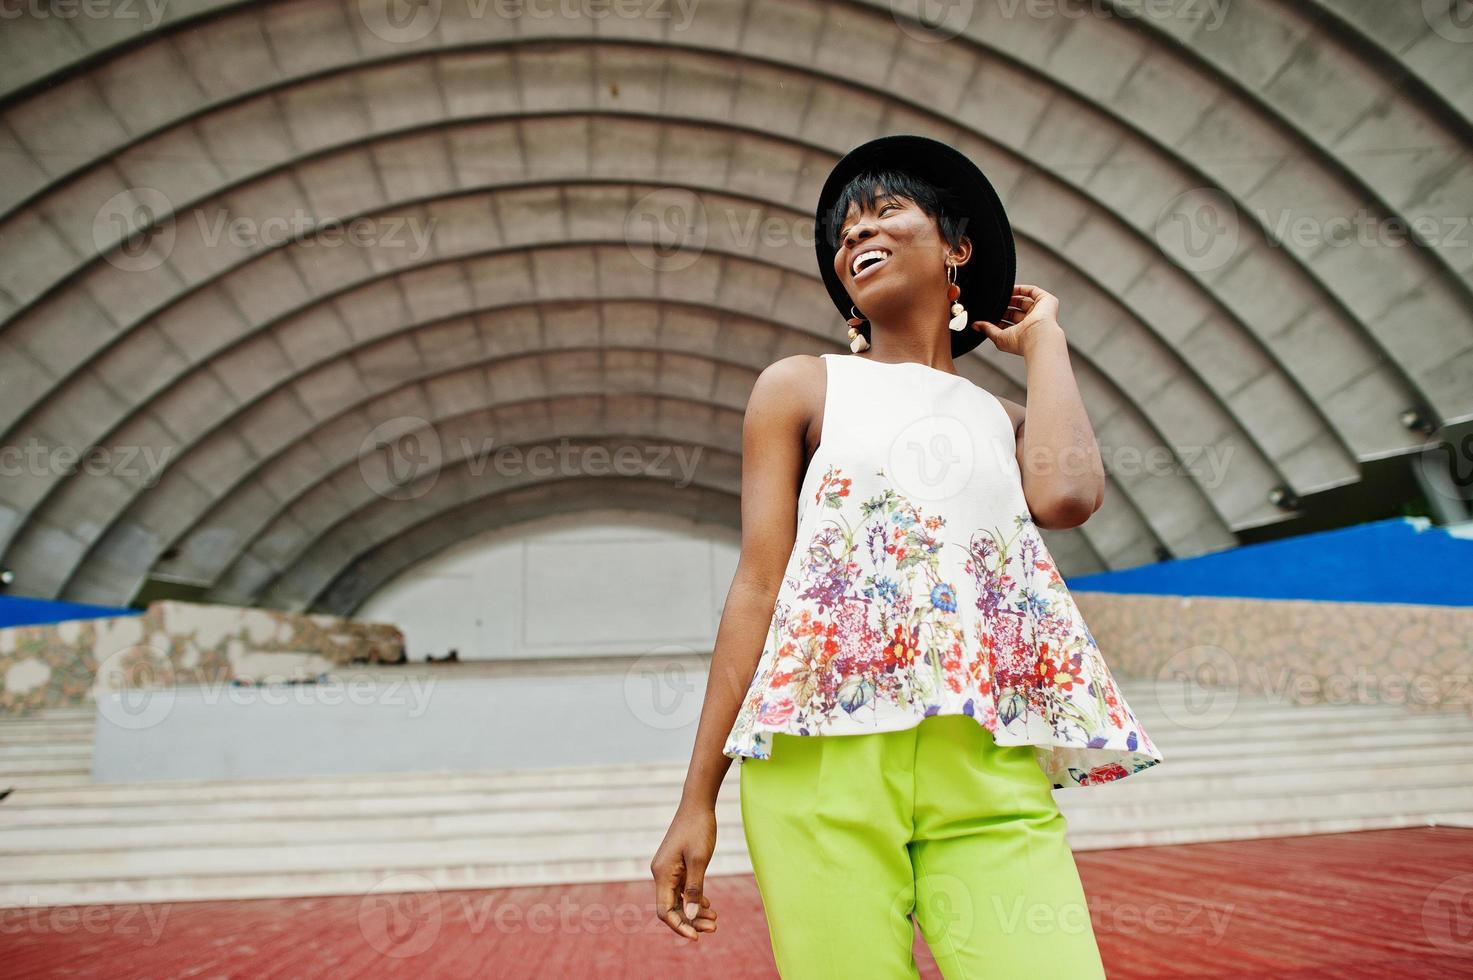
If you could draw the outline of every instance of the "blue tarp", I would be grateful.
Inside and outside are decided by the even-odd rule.
[[[1473,525],[1434,526],[1426,518],[1393,518],[1366,524],[1230,549],[1222,552],[1068,579],[1069,590],[1145,594],[1159,594],[1473,606]]]
[[[0,596],[0,628],[51,623],[67,620],[84,619],[129,615],[141,615],[142,610],[74,603],[69,602],[23,597]]]

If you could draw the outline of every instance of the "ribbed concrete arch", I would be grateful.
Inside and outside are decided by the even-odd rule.
[[[1239,499],[1246,502],[1245,507],[1262,507],[1262,488],[1274,479],[1272,472],[1263,470],[1256,474],[1249,468],[1250,464],[1245,461],[1239,463],[1234,476],[1242,477],[1234,485],[1218,488],[1221,493],[1229,494],[1236,491],[1241,495]],[[1225,418],[1215,424],[1218,428],[1193,434],[1180,432],[1175,436],[1170,436],[1170,441],[1177,445],[1198,445],[1229,437],[1235,442],[1242,442],[1241,434],[1235,432],[1230,419]],[[1173,426],[1179,427],[1190,422],[1200,423],[1212,419],[1211,407],[1205,408],[1195,415],[1184,414],[1179,412],[1163,412],[1163,424],[1168,437]],[[575,199],[582,188],[571,188],[559,197],[558,205],[570,208],[570,215],[564,220],[551,222],[555,237],[565,228],[572,227],[577,224],[578,207],[570,207],[569,202],[561,198]],[[1176,545],[1183,543],[1178,536],[1184,533],[1195,533],[1192,526],[1199,519],[1199,515],[1184,515],[1178,515],[1191,520],[1177,520]],[[272,289],[273,294],[290,295],[297,288],[294,284],[283,282],[278,289]],[[1159,353],[1158,357],[1171,357],[1171,352],[1168,346],[1156,342],[1154,346]],[[1142,350],[1139,344],[1133,358],[1137,364],[1145,363],[1142,356]],[[444,296],[426,300],[430,307],[438,309],[435,304],[445,302]],[[1087,338],[1081,337],[1079,346],[1082,352],[1088,352],[1090,348]],[[93,439],[100,438],[101,433],[91,431],[81,438]],[[1222,506],[1226,515],[1233,515],[1231,501]],[[437,283],[429,292],[443,292],[444,283]],[[88,420],[97,421],[105,417],[95,413]],[[1107,409],[1104,414],[1106,422],[1115,412]],[[451,281],[459,282],[464,276],[450,276]],[[1203,543],[1199,536],[1192,544],[1199,547]],[[1119,357],[1127,356],[1125,351],[1117,347]],[[38,424],[43,433],[45,429],[43,418]],[[609,202],[605,200],[597,203],[605,207]],[[149,386],[140,385],[138,390],[146,390]],[[827,299],[818,299],[821,307]],[[63,521],[57,526],[64,527],[69,526]],[[1241,511],[1236,520],[1242,523]],[[831,311],[827,311],[828,318],[833,319]],[[194,317],[185,317],[190,322],[194,322]],[[620,214],[629,213],[626,207]],[[1181,380],[1180,372],[1173,372]],[[54,566],[59,572],[62,566]],[[791,301],[781,300],[786,305]],[[1203,401],[1210,403],[1210,397]]]
[[[321,606],[321,594],[365,559],[392,546],[394,542],[437,525],[447,514],[460,514],[472,507],[492,512],[502,507],[502,497],[515,491],[535,497],[550,491],[561,491],[563,501],[582,496],[582,508],[607,504],[608,496],[621,483],[654,483],[666,489],[665,500],[693,491],[725,498],[730,504],[703,518],[738,529],[742,461],[734,455],[715,454],[690,485],[679,489],[662,476],[576,476],[547,480],[490,479],[476,475],[462,463],[436,472],[435,493],[403,501],[376,500],[311,540],[311,548],[294,559],[283,573],[270,579],[270,584],[252,580],[238,596],[223,590],[214,596],[226,601],[243,601],[247,595],[261,595],[261,603],[276,609],[310,609]],[[1060,561],[1069,560],[1089,570],[1091,566],[1077,550],[1084,543],[1077,531],[1043,533],[1045,542]],[[587,447],[617,448],[626,442],[595,439],[569,441]],[[485,520],[475,520],[462,534],[485,530]],[[591,482],[598,486],[579,493],[574,487]],[[532,445],[546,445],[542,439],[533,439]]]
[[[552,353],[533,351],[492,366],[502,378],[535,375],[561,380],[548,395],[525,397],[524,390],[498,394],[465,413],[459,404],[421,404],[412,424],[440,446],[435,476],[463,465],[469,469],[486,438],[495,435],[495,443],[545,447],[561,438],[602,437],[610,431],[715,455],[724,491],[739,494],[743,400],[752,380],[744,368],[673,353],[662,347],[651,350],[598,348]],[[377,530],[376,510],[383,502],[373,462],[364,460],[361,436],[358,445],[320,445],[328,460],[347,460],[313,476],[312,483],[228,555],[229,570],[209,569],[221,600],[257,599],[267,570],[284,577],[296,565],[314,565],[313,549],[337,527]],[[1072,562],[1076,574],[1108,567],[1091,538],[1106,542],[1130,535],[1139,562],[1160,543],[1143,524],[1142,516],[1117,496],[1101,512],[1099,526],[1047,534],[1059,562]],[[460,387],[464,402],[476,406],[474,381]],[[383,409],[364,405],[353,414],[376,417]],[[405,392],[395,392],[377,401],[403,403]],[[437,495],[419,502],[430,509],[444,505]],[[345,442],[357,433],[343,431]]]
[[[187,208],[218,194],[266,213],[301,202],[315,216],[454,213],[467,199],[464,151],[499,145],[484,132],[500,124],[519,134],[501,149],[578,148],[567,167],[541,157],[535,175],[578,192],[658,186],[724,192],[785,221],[807,213],[832,156],[877,131],[926,131],[966,148],[995,176],[1023,235],[1020,276],[1063,293],[1082,383],[1103,445],[1118,425],[1171,445],[1248,441],[1254,462],[1207,498],[1231,528],[1275,519],[1262,494],[1277,481],[1304,492],[1354,480],[1356,459],[1385,456],[1417,441],[1397,427],[1399,410],[1424,403],[1448,420],[1473,416],[1470,256],[1442,242],[1393,251],[1274,248],[1245,210],[1248,243],[1235,261],[1205,275],[1164,261],[1151,227],[1173,192],[1218,182],[1241,208],[1297,209],[1306,186],[1329,190],[1311,212],[1328,216],[1354,201],[1378,215],[1427,216],[1471,195],[1466,171],[1419,156],[1417,166],[1380,166],[1378,156],[1418,135],[1431,145],[1465,149],[1466,127],[1430,96],[1389,120],[1380,110],[1397,92],[1341,21],[1267,0],[1232,5],[1237,31],[1275,25],[1284,43],[1259,48],[1254,63],[1233,60],[1244,48],[1195,34],[1172,43],[1167,24],[1089,17],[1053,34],[985,10],[964,38],[945,45],[917,43],[880,4],[710,2],[707,19],[679,38],[638,24],[560,22],[497,38],[448,7],[439,30],[417,46],[375,44],[346,4],[310,0],[219,10],[186,34],[144,36],[109,53],[99,36],[66,53],[43,44],[0,74],[0,85],[60,72],[54,91],[32,88],[5,105],[8,138],[21,148],[0,204],[24,204],[0,230],[0,242],[25,244],[22,261],[0,260],[0,345],[11,410],[40,406],[11,432],[85,446],[105,434],[211,454],[224,446],[170,432],[198,386],[285,322],[341,329],[341,313],[325,313],[347,287],[398,299],[402,322],[378,327],[408,335],[459,288],[449,281],[407,291],[395,257],[365,252],[373,274],[345,281],[341,263],[312,263],[292,248],[242,256],[180,254],[142,289],[97,259],[86,207],[155,167]],[[0,520],[8,563],[31,566],[96,545],[100,554],[123,546],[118,517],[145,497],[115,480],[23,481]],[[587,166],[640,126],[666,133],[695,124],[728,139],[693,139],[649,163],[683,159],[692,170],[638,185],[632,152],[602,173]],[[260,54],[271,71],[220,74],[221,88],[147,99],[151,82],[235,50],[234,68]],[[823,324],[839,327],[811,272],[811,249],[763,249],[750,264],[803,269],[811,280],[788,291]],[[257,162],[213,171],[223,135],[259,136],[264,111],[281,116],[283,139]],[[1131,527],[1180,544],[1189,504],[1119,484],[1157,524]],[[571,241],[599,248],[600,236],[574,232],[577,212],[563,203],[561,234],[508,243],[532,256]],[[1355,90],[1334,113],[1291,83],[1313,68],[1333,87]],[[1223,143],[1190,127],[1230,119],[1255,152],[1232,160]],[[546,201],[498,171],[491,196],[543,210]],[[203,312],[206,323],[238,325],[193,347],[176,329]],[[51,125],[60,155],[42,158],[33,139],[40,119]],[[1297,65],[1292,53],[1310,41],[1324,42],[1318,65]],[[142,378],[159,384],[122,399],[108,385]],[[713,97],[735,73],[730,112],[712,113]],[[702,185],[727,162],[747,183]],[[287,27],[313,38],[307,48],[276,43]],[[436,239],[435,269],[486,250],[442,253]],[[742,310],[728,295],[676,298]],[[724,271],[742,250],[711,249]],[[179,159],[213,161],[196,172],[181,171]],[[173,375],[139,366],[163,356]],[[1394,308],[1400,333],[1376,323]],[[488,75],[510,83],[475,91]],[[453,142],[482,126],[482,141]],[[661,128],[656,115],[687,117]],[[1418,77],[1447,77],[1425,64]]]
[[[1318,285],[1312,282],[1307,284],[1302,284],[1288,293],[1273,293],[1274,302],[1289,299],[1289,304],[1279,303],[1271,312],[1271,319],[1267,312],[1261,314],[1253,308],[1241,308],[1234,311],[1241,318],[1266,335],[1286,323],[1292,326],[1302,326],[1306,317],[1302,314],[1297,321],[1283,321],[1284,310],[1295,304],[1306,304],[1303,308],[1323,316],[1323,307],[1336,305],[1332,295],[1328,293],[1318,296],[1313,295]],[[1274,290],[1263,290],[1261,281],[1252,281],[1252,277],[1262,273],[1261,262],[1272,264],[1280,257],[1275,255],[1265,255],[1260,259],[1248,255],[1234,267],[1240,270],[1239,279],[1247,276],[1249,281],[1234,284],[1233,289],[1223,291],[1231,298],[1236,298],[1243,307],[1248,307],[1250,301],[1258,301],[1265,295],[1269,295]],[[1154,168],[1170,167],[1170,159],[1166,153],[1158,147],[1146,146],[1146,150],[1154,150],[1159,161],[1148,161],[1135,153],[1128,160],[1128,165],[1135,171],[1149,172],[1150,180],[1155,181],[1161,174]],[[1392,448],[1385,445],[1386,427],[1383,426],[1382,438],[1376,440],[1377,445],[1364,445],[1367,439],[1357,437],[1359,433],[1351,432],[1346,433],[1346,438],[1362,452],[1374,452],[1374,454],[1384,454]],[[1061,233],[1061,228],[1067,233],[1079,233],[1081,225],[1076,214],[1074,220],[1057,221],[1049,224],[1049,228],[1056,237]],[[1357,337],[1351,345],[1366,349],[1371,354],[1377,354],[1378,339],[1373,341],[1373,337],[1380,337],[1379,333],[1368,333],[1361,329],[1363,336]],[[1129,193],[1131,195],[1139,195],[1139,188],[1130,180],[1122,180],[1112,186],[1101,186],[1107,190],[1114,186],[1114,194]],[[333,77],[304,84],[308,87],[332,84],[340,88],[345,87],[342,78]],[[1354,413],[1355,419],[1370,419],[1383,420],[1388,419],[1390,413]],[[1203,331],[1214,333],[1221,328],[1221,324],[1213,323],[1191,323],[1186,327],[1202,327]],[[328,97],[321,99],[307,99],[313,105],[326,105],[328,109],[339,109],[339,105]],[[1096,134],[1109,132],[1109,126],[1100,121],[1090,121],[1089,130]],[[259,112],[254,109],[243,109],[235,105],[229,112],[240,112],[247,121],[251,118],[250,113]],[[389,72],[403,72],[408,70],[402,63],[397,63],[388,69],[379,72],[380,76]],[[1005,161],[999,168],[1005,175],[1016,170],[1016,165]],[[1030,153],[1030,161],[1036,162],[1048,155],[1044,146],[1043,156],[1036,150]],[[1318,340],[1324,340],[1324,327],[1317,326],[1312,329]],[[1107,141],[1118,145],[1126,143],[1125,137],[1110,136]],[[1406,347],[1405,342],[1400,345],[1390,345],[1392,356]],[[1198,174],[1199,180],[1194,183],[1184,183],[1180,185],[1185,189],[1200,185],[1202,175]],[[1157,209],[1136,219],[1147,221],[1156,216]],[[1040,106],[1047,98],[1047,94],[1041,94],[1032,101]],[[850,100],[855,98],[847,89],[840,97]],[[1307,368],[1307,372],[1300,377],[1314,377],[1314,373]],[[56,249],[66,248],[64,242],[55,242]],[[1034,88],[1045,87],[1036,81],[1030,81]],[[1071,144],[1068,149],[1072,152],[1078,152],[1078,147]],[[403,77],[397,77],[398,84],[404,84],[407,80]],[[1055,106],[1065,105],[1064,100],[1055,100]],[[1071,124],[1071,128],[1083,128],[1083,124]],[[1339,476],[1334,479],[1324,480],[1324,482],[1339,482]],[[49,359],[45,357],[36,358],[46,364]],[[1176,174],[1180,177],[1190,177],[1190,171],[1185,174]],[[1255,251],[1270,252],[1267,246]],[[1139,210],[1139,200],[1134,200],[1133,205]],[[517,52],[518,59],[524,59],[524,53]],[[1128,254],[1132,256],[1140,249],[1132,249]],[[1257,370],[1250,376],[1263,376]],[[1058,124],[1058,119],[1050,119],[1051,124]],[[1044,192],[1052,192],[1052,187],[1045,187]],[[245,127],[227,127],[234,131]],[[1386,350],[1382,349],[1378,355],[1386,355]],[[1394,448],[1405,448],[1401,443]],[[554,57],[566,57],[566,55],[554,55]],[[118,186],[121,190],[124,184],[119,183]],[[1026,199],[1018,203],[1027,203]],[[1096,247],[1100,243],[1093,242]],[[436,106],[429,106],[430,110]],[[1169,291],[1163,295],[1170,295]],[[1254,400],[1261,402],[1261,398]],[[359,90],[355,86],[354,91]],[[1381,279],[1385,279],[1384,273]],[[1193,309],[1195,313],[1200,311]]]
[[[259,538],[280,542],[287,534],[266,523],[277,520],[298,531],[306,522],[300,515],[340,514],[345,506],[340,490],[344,475],[357,486],[365,436],[384,420],[411,415],[435,425],[464,421],[458,412],[508,400],[521,411],[548,398],[566,398],[562,378],[580,382],[579,397],[595,400],[600,393],[652,389],[701,400],[730,414],[724,449],[740,453],[740,415],[753,379],[762,365],[799,348],[822,349],[789,329],[695,309],[677,309],[662,319],[649,305],[573,302],[540,325],[536,307],[518,308],[414,329],[425,336],[454,335],[454,346],[436,360],[461,365],[454,370],[408,365],[394,387],[355,400],[356,379],[323,377],[325,393],[312,405],[308,420],[294,427],[288,422],[301,393],[318,388],[310,376],[272,389],[282,408],[247,410],[255,419],[279,422],[268,429],[280,442],[270,453],[262,441],[267,428],[257,424],[218,424],[215,430],[226,447],[237,432],[258,433],[246,446],[192,449],[174,461],[158,486],[141,495],[79,564],[64,594],[101,602],[107,589],[130,588],[167,546],[179,547],[184,562],[169,563],[168,574],[192,581],[216,581],[222,568]],[[1060,562],[1076,551],[1089,557],[1077,570],[1141,562],[1162,542],[1118,484],[1108,495],[1109,504],[1082,532],[1101,544],[1062,549]],[[643,348],[611,326],[617,322],[609,308],[630,307],[630,322],[640,324]],[[1187,530],[1199,537],[1218,527],[1207,500],[1201,499]],[[382,341],[376,363],[408,363],[400,334]],[[238,518],[205,519],[200,506]],[[1150,497],[1181,497],[1169,488]],[[319,412],[330,404],[337,414],[324,418]],[[321,492],[327,501],[313,504],[309,495]],[[579,341],[600,346],[567,350]],[[697,430],[706,432],[712,423],[702,418]],[[473,432],[454,436],[477,443]],[[1189,476],[1158,478],[1189,483]],[[709,357],[708,348],[730,353]]]
[[[531,473],[497,474],[490,465],[477,476],[462,458],[444,464],[433,476],[433,492],[403,500],[388,500],[375,496],[310,538],[304,551],[292,554],[281,569],[229,569],[219,594],[241,602],[248,598],[269,608],[310,609],[321,591],[360,555],[456,505],[478,500],[493,501],[498,494],[516,488],[536,489],[550,482],[549,477]],[[690,485],[740,498],[740,457],[688,442],[661,442],[688,457],[700,446],[701,463]],[[626,439],[623,435],[568,440],[575,451],[601,450],[610,453],[640,437],[636,432]],[[611,475],[576,475],[563,478],[584,482],[587,496],[597,500]],[[545,436],[529,439],[526,446],[548,447]],[[546,431],[557,429],[554,422]]]
[[[508,400],[463,412],[442,415],[383,428],[418,433],[421,445],[433,445],[435,462],[414,492],[412,516],[398,499],[384,497],[383,459],[357,457],[325,474],[290,502],[290,509],[273,515],[241,548],[232,548],[214,574],[213,600],[249,604],[265,601],[273,590],[292,590],[291,584],[314,579],[343,558],[344,540],[357,549],[366,541],[392,540],[406,520],[423,521],[426,514],[461,506],[461,499],[441,488],[442,479],[469,493],[483,483],[494,464],[483,455],[503,448],[521,459],[534,451],[545,454],[567,444],[580,460],[591,446],[635,447],[644,466],[661,467],[667,474],[656,481],[674,484],[684,476],[682,466],[695,466],[688,488],[740,498],[740,410],[666,392],[672,385],[668,380],[651,391],[608,392],[595,375],[563,394]],[[583,491],[594,501],[602,494],[602,481],[619,474],[588,472]],[[521,485],[533,487],[565,481],[567,474],[531,472]],[[361,522],[377,523],[381,506],[396,511],[389,524],[370,528]],[[290,601],[303,606],[309,599],[300,596]],[[676,356],[675,364],[694,360]]]
[[[1234,322],[1254,313],[1250,308],[1232,312],[1226,307],[1234,303],[1243,304],[1263,290],[1234,292],[1214,299],[1224,306],[1214,309],[1212,300],[1193,299],[1190,294],[1201,287],[1190,282],[1185,273],[1168,270],[1169,278],[1182,277],[1179,285],[1168,289],[1161,281],[1162,273],[1150,271],[1160,261],[1151,242],[1141,238],[1139,229],[1126,229],[1120,218],[1107,212],[1103,218],[1088,213],[1096,204],[1086,198],[1077,203],[1077,212],[1060,225],[1070,230],[1072,240],[1059,243],[1062,248],[1074,246],[1097,265],[1108,262],[1100,271],[1101,275],[1126,269],[1153,290],[1172,297],[1177,306],[1159,311],[1169,320],[1161,327],[1170,341],[1179,343],[1188,355],[1197,347],[1218,347],[1233,332],[1246,335],[1232,339],[1233,358],[1229,363],[1238,369],[1235,378],[1282,378],[1269,353],[1247,355],[1244,349],[1268,344],[1265,336],[1252,337],[1253,331],[1266,331],[1270,325],[1257,320]],[[1341,374],[1327,378],[1320,369],[1324,359],[1295,353],[1304,349],[1302,344],[1288,344],[1288,368],[1295,380],[1278,386],[1277,396],[1304,402],[1289,414],[1299,416],[1316,394],[1337,389],[1375,369],[1381,355],[1347,316],[1321,308],[1303,332],[1325,340],[1325,333],[1337,334],[1333,341],[1347,354],[1340,360]],[[1361,383],[1358,396],[1343,406],[1332,422],[1341,438],[1361,454],[1382,454],[1404,446],[1406,436],[1393,422],[1393,415],[1365,402],[1372,385]],[[1329,440],[1317,445],[1292,447],[1310,462],[1285,464],[1289,483],[1302,491],[1351,479],[1350,471],[1324,473],[1325,457],[1334,453]],[[351,151],[338,157],[316,158],[310,166],[299,166],[298,183],[315,190],[321,187],[321,174],[346,171],[350,177],[376,168],[383,175],[385,168],[382,161],[343,160]],[[1071,196],[1067,188],[1038,184],[1036,179],[1025,184],[1023,194],[1056,210]],[[425,142],[398,144],[397,160],[435,158],[442,136],[438,130],[422,138]],[[323,210],[323,205],[342,205],[341,199],[326,201],[304,194],[305,201],[292,200],[292,204]],[[993,170],[1006,176],[1022,173],[1017,159],[1002,159]],[[1405,387],[1398,378],[1382,378],[1375,386],[1379,406],[1387,388]],[[35,353],[42,364],[53,364],[56,353]],[[1250,406],[1264,403],[1261,391],[1245,397]],[[1129,298],[1131,284],[1128,279],[1116,286]],[[1123,232],[1135,235],[1137,240],[1122,243],[1117,236]],[[33,381],[37,397],[42,397],[47,389]],[[422,193],[426,189],[421,178],[412,191]],[[1183,307],[1192,310],[1189,318],[1179,316]],[[1334,307],[1326,295],[1320,307]],[[1296,295],[1304,292],[1303,285],[1293,288]],[[1212,376],[1212,371],[1198,370],[1202,376]],[[449,165],[441,168],[448,180]],[[1403,401],[1414,396],[1406,391]],[[64,345],[69,353],[74,345]]]
[[[363,602],[402,571],[474,535],[555,515],[578,514],[611,509],[656,515],[731,528],[740,527],[740,498],[706,488],[690,487],[677,490],[663,481],[618,476],[599,481],[597,497],[587,493],[582,480],[564,480],[503,492],[490,501],[480,498],[446,511],[363,554],[341,572],[319,596],[314,608],[351,616]]]
[[[1452,32],[1463,40],[1441,34],[1429,18],[1430,5],[1385,3],[1374,0],[1312,0],[1323,14],[1333,18],[1333,25],[1343,32],[1346,44],[1364,51],[1368,45],[1374,52],[1376,72],[1399,83],[1415,83],[1420,89],[1412,94],[1414,104],[1456,115],[1466,127],[1473,127],[1473,63],[1465,57],[1457,57],[1473,34],[1465,30]],[[1293,0],[1274,0],[1280,17],[1303,17],[1302,6]],[[1441,9],[1451,12],[1451,2]]]

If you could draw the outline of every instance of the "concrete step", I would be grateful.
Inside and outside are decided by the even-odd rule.
[[[668,826],[685,776],[685,763],[462,772],[417,772],[264,780],[90,784],[90,711],[0,723],[0,786],[17,786],[0,807],[0,906],[213,899],[365,893],[391,878],[395,890],[501,887],[522,884],[647,879],[649,860]],[[1459,713],[1415,713],[1394,705],[1296,705],[1237,695],[1223,719],[1186,710],[1178,684],[1122,683],[1126,698],[1167,758],[1166,764],[1114,784],[1057,791],[1072,846],[1079,850],[1460,822],[1473,825],[1473,719]],[[750,872],[740,820],[740,765],[730,766],[718,805],[719,843],[710,874]]]
[[[48,828],[71,835],[97,826],[114,830],[153,825],[180,827],[188,824],[299,819],[308,827],[370,819],[469,813],[513,815],[549,811],[661,805],[680,792],[682,773],[670,772],[639,781],[599,783],[584,773],[579,781],[563,785],[554,778],[538,783],[510,784],[474,774],[446,777],[440,784],[422,781],[344,780],[329,788],[313,782],[295,788],[290,784],[196,784],[170,798],[159,784],[146,785],[149,795],[131,794],[120,799],[97,786],[22,793],[0,813],[0,851],[12,832],[27,828]],[[1249,767],[1231,775],[1203,766],[1196,773],[1174,773],[1172,797],[1178,800],[1230,798],[1253,799],[1354,787],[1371,790],[1461,779],[1473,784],[1473,746],[1440,746],[1432,757],[1420,755],[1411,763],[1383,751],[1379,764],[1360,755],[1338,759],[1339,766],[1311,766],[1263,771]],[[1071,788],[1057,793],[1060,803],[1081,812],[1158,799],[1160,792],[1153,778],[1164,769],[1108,787]],[[739,793],[739,770],[733,766],[723,785],[723,799]]]
[[[80,740],[74,742],[40,741],[20,744],[10,743],[0,743],[0,768],[6,768],[7,760],[18,759],[61,760],[84,760],[90,764],[93,752],[91,742]]]
[[[175,808],[148,807],[134,813],[122,807],[100,813],[85,811],[86,822],[50,807],[18,809],[0,822],[0,855],[56,854],[124,848],[136,852],[185,846],[268,846],[349,840],[365,845],[408,840],[425,842],[525,834],[548,829],[596,833],[600,828],[661,833],[669,819],[671,790],[664,787],[633,787],[619,794],[589,789],[566,792],[520,793],[511,798],[489,793],[467,793],[456,796],[347,801],[317,800],[315,807],[291,802],[181,805]],[[1410,803],[1424,809],[1472,809],[1473,762],[1456,767],[1429,766],[1360,771],[1352,778],[1327,778],[1242,786],[1236,793],[1205,780],[1195,793],[1176,793],[1169,802],[1139,792],[1133,800],[1080,790],[1060,795],[1060,806],[1078,833],[1114,832],[1121,823],[1143,830],[1186,824],[1207,827],[1249,821],[1344,817],[1351,814],[1380,817]],[[739,803],[739,786],[725,785],[721,805],[731,809]]]

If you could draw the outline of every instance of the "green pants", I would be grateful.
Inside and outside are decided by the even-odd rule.
[[[966,715],[937,715],[908,730],[870,734],[807,736],[774,733],[770,759],[745,758],[740,764],[740,800],[746,841],[765,911],[776,964],[784,980],[894,980],[919,976],[912,950],[916,923],[946,980],[1028,977],[1088,980],[1105,976],[1076,864],[1065,838],[1066,822],[1030,746],[998,746],[983,725]]]

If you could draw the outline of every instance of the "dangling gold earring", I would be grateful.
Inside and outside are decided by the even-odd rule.
[[[859,331],[858,326],[866,320],[858,314],[856,308],[851,304],[851,316],[847,321],[849,325],[848,335],[851,341],[851,351],[857,353],[869,349],[869,343]]]
[[[951,310],[952,316],[949,322],[949,328],[953,331],[962,331],[968,324],[967,312],[959,300],[961,290],[955,281],[955,274],[956,266],[948,261],[946,265],[949,286],[947,292],[948,298],[952,300]]]

